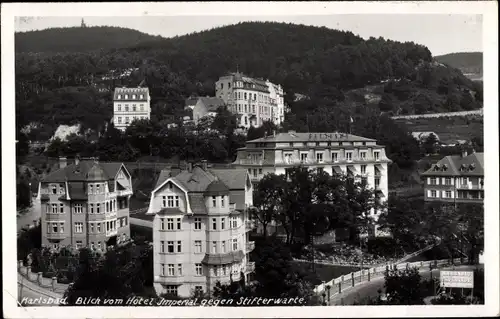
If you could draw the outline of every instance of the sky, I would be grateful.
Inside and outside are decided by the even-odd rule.
[[[450,14],[339,14],[335,15],[291,15],[271,16],[267,15],[257,16],[198,16],[147,16],[125,17],[121,16],[107,17],[101,16],[85,17],[42,17],[16,18],[15,25],[15,31],[24,31],[37,30],[56,27],[65,27],[80,26],[82,18],[88,26],[119,26],[138,30],[145,33],[167,37],[178,36],[244,21],[273,21],[309,25],[350,31],[366,39],[370,37],[381,37],[397,41],[411,41],[427,46],[434,56],[449,53],[483,51],[482,37],[482,15]]]

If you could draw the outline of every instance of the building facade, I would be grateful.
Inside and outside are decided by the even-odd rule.
[[[221,99],[216,97],[199,97],[194,105],[192,109],[193,116],[192,118],[195,125],[199,124],[201,119],[207,116],[214,118],[217,114],[219,107],[225,106],[225,102]]]
[[[49,174],[40,182],[37,200],[41,203],[41,218],[42,246],[57,249],[70,246],[76,249],[87,247],[93,249],[105,251],[108,246],[123,243],[130,239],[129,213],[129,200],[133,192],[131,176],[122,163],[106,163],[93,160],[75,160],[74,164],[66,165],[66,159],[61,157],[59,169]]]
[[[254,242],[248,241],[248,231],[252,229],[253,223],[249,221],[247,209],[252,205],[252,185],[246,170],[230,169],[208,169],[206,163],[199,165],[189,165],[187,169],[173,168],[162,171],[152,194],[147,214],[154,215],[153,224],[154,262],[154,285],[156,293],[187,297],[196,292],[210,294],[218,280],[222,283],[239,280],[243,275],[247,279],[254,270],[255,264],[249,260],[249,253],[254,247]]]
[[[242,73],[236,72],[220,77],[215,86],[216,96],[224,101],[227,105],[229,110],[238,116],[239,125],[248,128],[251,126],[259,126],[266,121],[271,121],[278,125],[282,123],[285,117],[284,96],[282,87],[265,80],[248,77]]]
[[[246,146],[238,150],[237,157],[232,165],[236,168],[247,169],[252,183],[257,184],[267,173],[286,174],[286,169],[301,165],[310,169],[326,171],[330,175],[336,173],[365,179],[368,186],[381,192],[384,201],[388,196],[388,165],[391,161],[386,156],[384,146],[377,145],[375,140],[344,133],[297,133],[293,130],[286,133],[282,133],[246,142]],[[373,212],[374,218],[378,218],[379,212]]]
[[[135,88],[128,88],[124,87],[115,89],[113,97],[113,117],[112,121],[115,127],[123,131],[129,126],[131,122],[137,119],[150,119],[151,110],[150,101],[149,89],[144,87],[139,87]]]
[[[484,153],[473,153],[469,155],[465,150],[461,155],[446,156],[428,170],[422,174],[424,181],[424,193],[425,201],[432,202],[459,203],[482,203],[484,199]]]

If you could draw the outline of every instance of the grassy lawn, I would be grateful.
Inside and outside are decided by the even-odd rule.
[[[298,262],[293,262],[292,267],[298,270],[301,270],[311,275],[311,282],[315,285],[321,284],[322,280],[323,281],[327,282],[342,275],[348,274],[354,271],[358,271],[360,267],[340,266],[327,265],[319,264],[315,264],[315,270],[313,271],[310,263]],[[316,276],[312,275],[316,274]]]

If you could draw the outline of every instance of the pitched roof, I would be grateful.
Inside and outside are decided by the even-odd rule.
[[[237,190],[244,189],[247,181],[247,175],[248,173],[246,169],[237,169],[233,168],[223,169],[213,169],[215,168],[209,170],[212,174],[218,176],[224,183],[224,184],[228,186],[230,190]]]
[[[185,107],[191,107],[191,108],[195,106],[198,101],[199,97],[190,97],[185,100]]]
[[[120,88],[118,87],[114,89],[113,100],[116,101],[140,101],[145,102],[148,100],[149,94],[149,89],[145,87],[141,87],[129,88],[124,87]],[[125,95],[127,95],[127,98],[125,98]],[[142,99],[141,97],[142,94]]]
[[[225,104],[225,103],[222,99],[215,97],[200,97],[199,99],[204,105],[209,112],[216,112],[220,106],[226,105]]]
[[[266,142],[319,142],[323,141],[344,142],[342,141],[351,142],[375,142],[376,140],[354,135],[350,134],[337,132],[329,133],[309,132],[311,133],[299,133],[291,131],[285,133],[281,133],[253,140],[247,141],[247,143]]]
[[[215,180],[209,184],[205,192],[208,195],[215,195],[215,196],[229,193],[229,188],[223,182],[219,180]]]
[[[424,176],[484,176],[484,153],[473,153],[469,155],[464,157],[460,155],[452,155],[444,157],[425,172],[421,174]]]
[[[212,265],[221,265],[228,264],[241,261],[244,257],[244,253],[240,250],[236,251],[235,251],[224,254],[220,254],[216,255],[212,254],[206,254],[202,261],[202,263]]]
[[[114,178],[122,165],[122,163],[110,162],[102,162],[96,163],[92,160],[81,160],[78,165],[74,164],[69,165],[61,169],[52,172],[43,179],[42,182],[54,182],[77,181],[87,181],[87,175],[91,170],[95,166],[97,166],[93,171],[92,175],[98,171],[100,172],[98,173],[103,175],[104,180],[110,180]]]

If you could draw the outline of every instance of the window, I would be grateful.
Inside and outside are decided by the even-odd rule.
[[[140,111],[144,111],[144,106],[142,105],[140,105]]]
[[[122,117],[118,117],[118,123],[121,124],[122,122]]]
[[[431,190],[431,197],[437,197],[437,191],[435,190]]]
[[[59,207],[60,207],[59,211],[60,213],[64,213],[64,204],[60,203]]]
[[[125,94],[125,99],[128,99],[128,94]]]
[[[212,218],[212,230],[216,230],[217,228],[217,223],[216,218]]]
[[[338,162],[338,153],[334,152],[333,154],[332,152],[332,161],[334,162]]]
[[[174,219],[172,218],[167,218],[167,230],[174,230]]]
[[[165,291],[166,294],[170,296],[178,296],[178,286],[174,285],[167,285]]]
[[[452,198],[451,191],[446,191],[445,194],[446,199],[447,198],[451,198],[451,196]]]
[[[223,194],[221,197],[221,207],[224,208],[225,206],[225,197]]]
[[[100,203],[97,203],[96,206],[96,213],[99,214],[100,212]]]
[[[361,174],[366,174],[366,171],[367,165],[361,165]]]
[[[225,218],[221,218],[221,230],[224,230],[225,228]]]
[[[376,161],[378,161],[380,156],[380,152],[378,151],[374,151],[374,157]]]
[[[97,248],[100,249],[101,249],[101,244],[100,240],[97,244]]]
[[[144,99],[144,95],[142,94],[140,94],[140,99]]]
[[[179,196],[175,196],[171,195],[172,196],[168,195],[170,196],[167,196],[166,206],[165,203],[165,196],[163,196],[163,201],[164,207],[168,207],[171,208],[175,207],[179,207]]]
[[[345,156],[346,154],[346,160],[348,161],[352,161],[352,152],[346,152]]]
[[[182,264],[178,264],[178,269],[177,276],[182,276]]]
[[[231,216],[232,222],[232,228],[237,228],[237,218],[238,217],[234,216],[232,218]]]
[[[165,276],[165,264],[160,264],[160,266],[161,276]]]
[[[233,241],[232,243],[232,247],[233,251],[239,250],[238,249],[238,242],[237,238],[235,238],[231,241]]]
[[[83,212],[82,205],[83,204],[74,204],[74,213],[81,213]]]
[[[380,177],[375,177],[375,188],[379,188],[380,186]]]
[[[363,160],[367,159],[366,158],[366,152],[364,151],[362,152],[360,152],[360,158]]]
[[[167,241],[167,252],[170,253],[174,253],[174,241]]]
[[[181,230],[181,218],[177,218],[177,230]]]
[[[262,175],[263,171],[260,167],[259,169],[258,172],[259,170],[259,175]]]
[[[129,124],[130,120],[129,117],[125,117],[125,124]],[[126,108],[128,112],[128,107],[126,107]]]
[[[325,170],[321,167],[320,167],[316,169],[316,173],[319,174],[320,174]]]
[[[445,185],[451,185],[451,178],[445,178]]]
[[[132,109],[135,113],[136,109],[136,107],[137,106],[133,105]]]
[[[168,264],[167,271],[168,269],[167,275],[170,276],[174,276],[174,270],[175,272],[174,264]]]
[[[91,249],[94,250],[95,248],[95,243],[93,242],[91,242]]]
[[[201,263],[196,263],[195,266],[196,275],[198,276],[202,276],[203,274],[203,268]]]
[[[74,227],[75,225],[75,233],[82,233],[83,231],[83,222],[75,222]]]
[[[323,163],[323,153],[316,153],[316,159],[318,163]]]
[[[212,275],[214,276],[218,276],[218,268],[215,264],[215,266],[213,266],[212,271]]]
[[[90,203],[92,204],[89,204],[90,209],[89,209],[91,214],[95,213],[94,212],[94,204]]]
[[[59,194],[64,194],[65,193],[64,188],[62,185],[59,185]]]
[[[182,252],[182,243],[181,241],[177,241],[177,251],[178,253]]]
[[[160,218],[160,230],[165,230],[165,220],[164,218]]]
[[[301,158],[301,162],[303,163],[307,162],[308,155],[307,153],[304,153],[300,154]]]
[[[194,221],[194,226],[195,230],[201,230],[201,218],[195,218]]]
[[[78,249],[82,248],[83,244],[82,245],[82,241],[76,241],[75,247],[78,251]]]
[[[222,241],[222,248],[221,246],[222,250],[222,253],[226,253],[226,241]]]
[[[52,187],[52,194],[57,194],[57,186],[56,185],[52,185],[51,189]]]
[[[165,252],[165,243],[164,241],[160,241],[160,252],[163,253]]]
[[[100,186],[98,183],[96,186],[96,194],[100,194],[101,193],[100,190]]]
[[[117,99],[121,99],[121,95],[119,94],[118,93]]]
[[[97,232],[100,233],[101,231],[101,223],[97,223]]]
[[[245,91],[244,96],[245,101],[247,98],[247,93]]]
[[[436,185],[436,177],[431,177],[430,180],[430,185]]]
[[[214,241],[212,243],[212,253],[217,253],[217,243],[218,242]]]
[[[52,223],[52,233],[58,233],[59,230],[58,227],[57,223]]]
[[[64,224],[62,221],[60,224],[59,222],[60,229],[60,233],[64,233]]]
[[[195,248],[195,253],[202,253],[202,242],[201,240],[197,240],[194,242]]]

